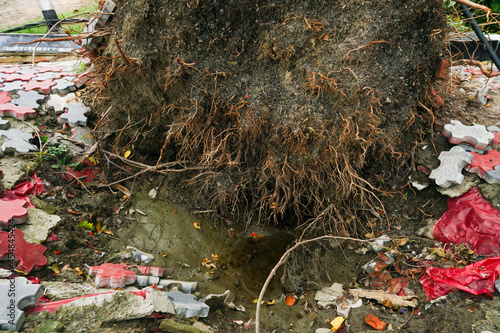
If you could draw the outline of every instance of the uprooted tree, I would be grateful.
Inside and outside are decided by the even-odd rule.
[[[321,232],[355,231],[357,225],[352,221],[361,210],[382,207],[379,196],[399,170],[407,170],[410,152],[418,130],[426,131],[431,114],[417,105],[428,105],[435,67],[444,52],[445,25],[440,0],[384,0],[376,1],[354,0],[124,0],[118,2],[116,13],[109,28],[112,33],[94,64],[99,74],[92,91],[94,108],[103,114],[95,130],[116,151],[132,150],[159,169],[167,162],[177,162],[177,169],[185,168],[187,179],[207,197],[212,208],[225,214],[250,213],[258,221],[276,222],[292,216],[307,222],[301,227]]]

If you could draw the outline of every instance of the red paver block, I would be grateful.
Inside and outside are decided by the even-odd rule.
[[[43,94],[50,94],[51,90],[51,87],[55,86],[56,84],[53,80],[49,79],[50,80],[40,81],[36,81],[34,80],[30,81],[22,86],[23,87],[25,91],[37,90],[41,90]]]
[[[99,266],[91,266],[89,270],[89,275],[91,276],[96,275],[95,283],[99,287],[103,287],[105,286],[113,288],[122,288],[126,285],[134,283],[136,281],[137,277],[136,273],[127,269],[128,266],[125,264],[118,264],[106,263]]]
[[[35,118],[36,116],[36,111],[33,107],[23,106],[19,106],[15,104],[11,103],[6,103],[4,104],[0,104],[0,116],[5,117],[7,116],[11,117],[15,117],[16,119],[20,119],[25,120],[31,118]]]
[[[12,232],[4,231],[0,231],[0,258],[11,253],[15,256],[16,261],[18,261],[17,270],[28,273],[32,270],[39,270],[47,264],[47,258],[42,254],[46,251],[46,247],[40,244],[30,244],[24,239],[24,235],[22,231],[16,228]]]
[[[438,64],[437,67],[435,74],[435,78],[440,80],[444,80],[448,78],[450,73],[450,71],[451,61],[448,59],[441,59]]]
[[[485,172],[494,170],[495,166],[500,166],[500,152],[493,150],[489,150],[483,155],[472,153],[474,157],[471,163],[465,167],[465,170],[470,172],[475,173],[483,179]]]
[[[0,73],[8,74],[12,74],[21,70],[21,67],[15,66],[0,66]]]
[[[164,273],[165,269],[165,268],[160,267],[144,266],[137,266],[137,267],[141,273],[142,274],[155,276],[153,277],[162,277]]]
[[[12,100],[10,96],[9,92],[5,91],[7,92],[0,92],[0,104],[3,104],[8,103]]]
[[[4,77],[4,81],[6,82],[21,81],[29,81],[35,78],[36,78],[36,74],[32,73],[22,74],[14,73]]]
[[[64,68],[65,70],[66,66],[47,66],[45,67],[39,67],[37,70],[38,73],[55,72],[61,72]]]
[[[10,200],[8,201],[4,200],[0,200],[0,223],[3,229],[9,229],[9,221],[11,221],[15,224],[20,224],[25,223],[28,217],[27,204],[26,200],[15,199],[17,200]]]
[[[490,142],[492,148],[496,149],[500,148],[500,132],[493,132],[494,136],[494,139]]]

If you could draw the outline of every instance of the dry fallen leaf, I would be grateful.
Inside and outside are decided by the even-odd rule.
[[[274,299],[272,300],[267,302],[267,304],[268,306],[273,305],[277,304],[276,303],[276,300]]]
[[[124,158],[128,158],[131,154],[131,152],[132,151],[128,150],[124,153]]]
[[[212,260],[217,261],[218,259],[218,255],[216,254],[211,254]]]
[[[200,223],[194,222],[193,225],[196,229],[201,229],[201,227]]]

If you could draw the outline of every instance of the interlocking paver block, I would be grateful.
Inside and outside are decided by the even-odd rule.
[[[0,92],[0,104],[3,104],[8,103],[12,100],[10,96],[9,92],[5,91],[4,92]]]
[[[137,267],[142,274],[147,275],[151,275],[157,277],[162,277],[164,273],[165,269],[166,268],[161,267],[147,266],[142,266],[138,265]]]
[[[0,73],[8,74],[12,74],[17,72],[21,70],[21,67],[15,66],[0,66]]]
[[[457,145],[465,150],[465,151],[480,154],[485,154],[486,152],[487,151],[493,149],[489,146],[484,149],[480,149],[476,148],[470,144],[468,143],[463,142]]]
[[[28,219],[27,202],[21,199],[14,200],[10,200],[6,201],[4,200],[0,200],[0,223],[2,228],[6,230],[9,228],[9,221],[15,224],[20,224],[24,223]]]
[[[74,93],[70,93],[65,96],[60,96],[57,94],[51,94],[50,97],[49,102],[48,100],[47,105],[50,110],[54,110],[56,114],[64,113],[64,109],[68,103],[74,103],[78,101],[75,94]]]
[[[27,106],[19,106],[15,104],[11,103],[7,103],[3,104],[0,104],[0,116],[7,117],[15,117],[16,119],[20,119],[24,120],[34,118],[36,117],[36,111],[33,107]]]
[[[500,132],[494,132],[494,138],[491,142],[491,144],[492,148],[496,149],[500,148]]]
[[[43,289],[41,284],[30,284],[25,277],[15,277],[17,278],[0,280],[0,301],[2,305],[0,312],[0,330],[8,330],[19,331],[21,328],[25,320],[25,315],[22,310],[28,306],[36,303],[43,294]]]
[[[157,285],[160,279],[159,277],[151,276],[137,275],[136,280],[137,285],[140,287],[144,287],[153,285]]]
[[[42,254],[46,251],[46,247],[41,244],[30,244],[24,239],[24,235],[22,231],[16,228],[12,232],[4,231],[0,231],[0,258],[11,253],[13,247],[13,253],[18,264],[16,269],[22,272],[28,273],[32,270],[38,270],[47,264],[47,258]],[[10,243],[10,249],[8,248]]]
[[[80,126],[86,126],[87,122],[87,118],[85,115],[85,113],[89,112],[89,108],[82,103],[69,103],[66,107],[66,112],[60,115],[58,119],[59,123],[67,124],[71,127]]]
[[[168,297],[173,303],[176,315],[181,316],[188,318],[195,317],[195,316],[202,317],[207,317],[209,312],[209,306],[202,302],[196,300],[196,296],[192,294],[186,294],[182,292],[176,291],[167,292]]]
[[[464,167],[472,162],[474,155],[465,151],[463,148],[456,146],[449,151],[441,152],[438,158],[441,162],[440,166],[432,171],[429,178],[435,181],[438,186],[445,188],[449,187],[453,184],[462,184],[464,177],[461,172]]]
[[[470,172],[475,173],[482,178],[486,171],[493,171],[496,166],[500,166],[500,152],[493,150],[489,150],[483,155],[472,153],[474,157],[471,163],[465,167],[465,170]]]
[[[126,285],[131,284],[135,282],[137,276],[135,272],[128,270],[126,264],[118,264],[106,263],[99,266],[94,266],[90,267],[89,272],[90,276],[96,275],[95,283],[99,287],[103,287],[105,286],[113,288],[122,288]]]
[[[497,125],[492,125],[487,127],[487,130],[491,132],[500,132],[500,123],[495,124]]]
[[[65,78],[55,79],[56,84],[52,89],[53,92],[63,95],[67,94],[72,91],[76,91],[76,87],[72,79]]]
[[[49,79],[50,80],[38,81],[32,80],[22,86],[23,87],[25,91],[38,90],[45,94],[50,94],[51,90],[51,87],[55,86],[56,84],[53,80]]]
[[[181,287],[181,291],[185,293],[190,293],[194,292],[197,288],[197,282],[191,282],[181,281],[175,280],[163,279],[159,281],[160,286],[168,287],[171,285],[180,285]]]
[[[33,145],[28,141],[32,139],[32,134],[25,133],[18,129],[10,129],[8,130],[0,130],[0,138],[4,137],[4,138],[8,139],[2,144],[1,148],[3,152],[12,151],[16,153],[27,153],[37,151],[37,147]]]
[[[495,170],[487,171],[485,172],[484,177],[483,177],[485,181],[491,184],[500,184],[500,166],[497,166],[493,169]]]
[[[12,82],[4,83],[0,90],[6,92],[13,92],[21,90],[23,90],[23,86],[24,82],[22,81],[14,81]]]
[[[52,66],[38,67],[37,70],[38,73],[55,72],[60,72],[65,69],[66,69],[66,66],[62,66],[62,65],[60,66]]]
[[[19,91],[15,94],[19,96],[16,98],[12,99],[12,103],[18,105],[18,106],[31,107],[35,109],[38,109],[43,102],[46,97],[46,95],[38,93],[39,92],[33,91]]]
[[[4,82],[23,81],[29,81],[37,77],[37,75],[33,73],[29,73],[25,74],[14,73],[4,77]]]
[[[2,119],[0,116],[0,130],[7,130],[10,126],[10,122],[8,120]]]
[[[455,144],[459,144],[463,142],[466,142],[471,144],[475,147],[479,149],[484,149],[487,147],[494,137],[493,133],[487,131],[486,127],[483,125],[477,125],[469,126],[463,125],[460,121],[452,120],[451,119],[451,123],[444,126],[442,133],[445,137],[447,137],[450,143]]]

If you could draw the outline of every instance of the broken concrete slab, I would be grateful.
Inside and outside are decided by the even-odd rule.
[[[6,280],[0,280],[0,301],[3,305],[0,310],[0,330],[12,330],[19,331],[21,328],[25,320],[23,309],[32,304],[36,303],[43,293],[42,287],[41,285],[31,284],[25,277],[15,277],[17,278]]]
[[[202,302],[196,300],[196,296],[178,291],[169,291],[171,292],[166,292],[173,304],[177,315],[189,318],[197,316],[198,317],[207,317],[210,309],[209,306]]]
[[[28,218],[27,222],[17,228],[23,231],[25,239],[30,243],[35,244],[44,242],[52,229],[57,226],[61,219],[58,215],[52,215],[48,214],[42,210],[30,207],[28,207]]]
[[[101,289],[95,288],[95,286],[89,283],[77,283],[54,281],[42,281],[41,284],[44,288],[44,295],[53,301],[67,299],[82,296],[95,294],[101,292],[112,291],[112,289]]]
[[[447,188],[438,187],[437,191],[438,190],[441,194],[446,195],[452,198],[457,197],[465,193],[473,187],[478,185],[482,180],[475,174],[466,172],[464,176],[464,181],[460,184],[454,184]]]
[[[175,308],[167,293],[152,287],[147,287],[142,290],[146,292],[146,301],[152,302],[154,309],[154,311],[163,313],[176,314]]]
[[[468,126],[464,125],[459,121],[455,120],[451,120],[449,124],[444,125],[442,133],[444,136],[448,138],[450,143],[455,144],[459,144],[463,142],[469,143],[475,147],[479,149],[485,149],[489,144],[494,137],[494,135],[490,132],[488,132],[485,126],[476,124],[472,126]]]
[[[190,324],[183,323],[176,319],[170,318],[168,318],[163,320],[160,324],[159,328],[162,332],[173,333],[202,333],[206,331],[204,331]]]
[[[0,130],[0,139],[2,138],[6,139],[3,143],[1,147],[2,152],[12,152],[21,154],[25,154],[34,152],[38,151],[38,148],[29,142],[32,138],[32,135],[15,128],[7,130]]]
[[[7,189],[11,189],[18,183],[25,180],[28,176],[28,171],[27,169],[31,162],[25,158],[21,158],[12,156],[3,156],[0,160],[0,170],[2,170],[4,175],[2,182],[3,186]]]
[[[221,309],[225,304],[229,298],[230,294],[230,290],[226,290],[224,293],[220,294],[210,294],[205,297],[199,301],[206,303],[204,304],[206,304],[213,310]]]
[[[462,184],[464,177],[462,174],[462,169],[467,165],[472,162],[473,157],[472,153],[469,153],[459,146],[455,146],[448,151],[441,152],[438,158],[441,162],[440,166],[432,171],[429,178],[435,181],[438,186],[446,188],[451,186],[453,184]]]

